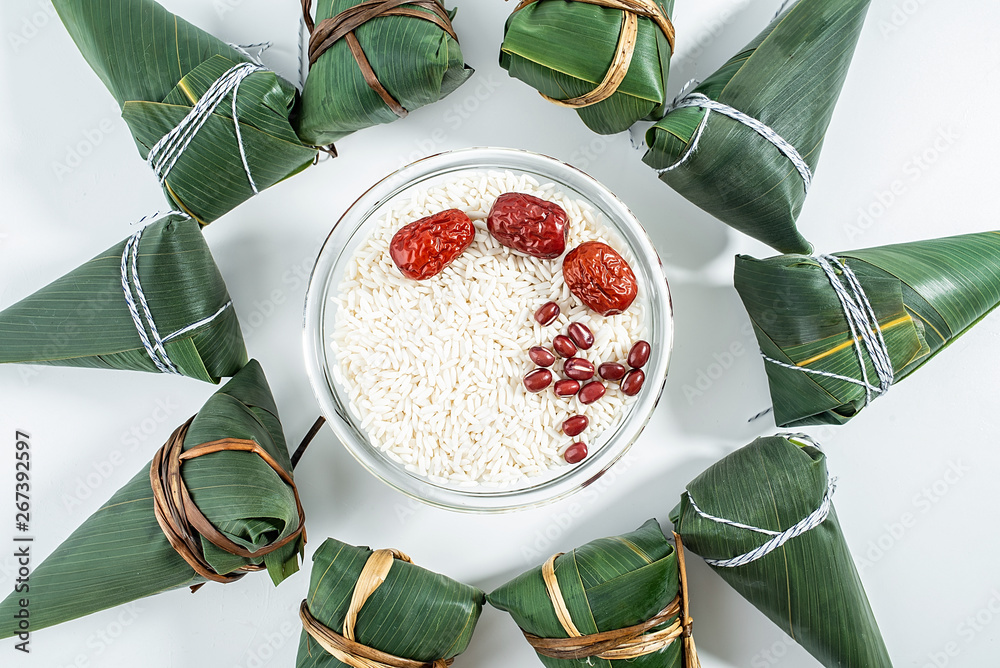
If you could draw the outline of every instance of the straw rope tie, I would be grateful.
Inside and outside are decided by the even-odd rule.
[[[809,515],[785,531],[779,532],[759,528],[712,515],[703,511],[697,504],[689,491],[685,492],[693,510],[702,518],[716,523],[754,532],[771,537],[767,542],[751,551],[730,559],[704,559],[710,566],[724,568],[734,568],[754,562],[776,550],[789,541],[821,525],[828,517],[832,504],[832,496],[836,488],[836,478],[829,477],[826,491],[818,508]]]
[[[398,550],[383,549],[373,551],[362,570],[354,589],[342,630],[340,634],[325,626],[312,615],[306,599],[300,604],[300,618],[307,634],[327,652],[341,662],[355,668],[446,668],[453,663],[453,659],[442,659],[431,662],[422,662],[395,656],[361,644],[355,638],[355,627],[358,615],[367,600],[385,580],[395,559],[412,563],[408,556]]]
[[[536,652],[549,658],[576,660],[594,657],[610,660],[628,660],[658,652],[680,638],[684,644],[685,668],[696,668],[700,667],[692,635],[693,619],[688,615],[689,608],[686,573],[682,541],[678,535],[674,534],[677,546],[680,586],[680,593],[662,610],[651,618],[639,624],[621,629],[586,635],[582,634],[575,625],[561,592],[555,572],[554,562],[562,553],[551,556],[542,566],[542,575],[549,598],[561,626],[569,638],[542,638],[522,630],[523,635]],[[652,630],[667,623],[675,617],[675,621],[661,630]]]
[[[866,394],[865,406],[869,405],[874,397],[886,394],[894,382],[894,371],[889,351],[880,324],[869,299],[855,273],[842,259],[829,255],[819,255],[812,258],[823,269],[839,299],[850,330],[862,376],[861,380],[833,373],[785,363],[762,354],[765,361],[789,369],[839,380],[864,387]],[[864,355],[866,350],[880,381],[877,387],[870,382]],[[843,282],[838,274],[836,267],[840,267]]]
[[[706,129],[712,111],[714,111],[730,118],[752,129],[772,144],[791,162],[800,175],[806,194],[810,189],[813,177],[811,168],[794,146],[766,124],[728,105],[711,99],[701,93],[691,93],[676,100],[668,107],[667,113],[684,108],[705,108],[705,113],[684,155],[673,165],[657,170],[657,174],[662,175],[680,167],[687,162],[696,151]]]
[[[670,19],[654,0],[572,0],[574,1],[623,11],[623,21],[615,53],[608,71],[602,81],[589,93],[573,98],[561,100],[539,93],[547,100],[558,105],[576,109],[588,107],[608,99],[616,92],[626,77],[633,57],[638,38],[639,17],[651,19],[665,36],[672,54],[675,47],[675,29]],[[540,0],[522,0],[515,9],[515,13]]]
[[[125,300],[137,332],[147,354],[158,370],[162,373],[182,375],[166,352],[165,344],[174,339],[211,323],[233,305],[231,299],[212,315],[180,329],[164,337],[160,335],[141,284],[138,269],[138,253],[141,239],[144,229],[140,229],[127,240],[122,254],[120,266],[121,282]],[[180,216],[189,220],[188,214],[178,211],[170,211],[145,217],[137,222],[150,224],[170,216]],[[147,328],[152,336],[152,341],[147,333]]]
[[[344,39],[358,65],[367,84],[400,119],[408,115],[408,111],[380,82],[354,32],[357,28],[374,19],[389,16],[406,17],[425,20],[435,24],[457,41],[458,37],[452,25],[450,17],[439,0],[367,0],[315,25],[311,12],[312,0],[302,0],[303,19],[310,34],[308,55],[310,67],[339,40]]]
[[[201,537],[230,554],[248,559],[263,557],[300,538],[305,542],[305,517],[293,479],[269,453],[255,441],[239,439],[223,439],[195,446],[184,452],[184,440],[194,416],[174,432],[164,446],[155,454],[150,469],[150,480],[154,501],[154,514],[161,529],[174,549],[197,574],[207,580],[224,584],[238,580],[248,572],[264,570],[264,566],[248,564],[229,574],[218,574],[207,561],[202,550]],[[182,462],[206,455],[225,451],[236,451],[252,453],[260,457],[293,489],[300,523],[295,531],[282,539],[252,552],[235,543],[219,531],[196,506],[181,475]],[[191,588],[194,592],[203,585],[199,584]]]
[[[159,180],[160,186],[164,185],[171,171],[197,134],[225,98],[231,94],[232,102],[232,116],[239,153],[248,180],[255,196],[259,191],[249,166],[242,137],[237,106],[238,89],[243,80],[255,73],[269,71],[265,67],[257,63],[244,62],[235,65],[214,82],[178,125],[161,138],[150,151],[147,158],[147,163],[153,170]]]

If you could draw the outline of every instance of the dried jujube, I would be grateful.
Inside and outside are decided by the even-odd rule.
[[[475,235],[475,228],[472,222],[464,212],[456,209],[450,209],[418,220],[402,227],[393,237],[390,243],[390,256],[404,277],[416,280],[425,280],[437,275],[462,254],[473,242]]]
[[[625,312],[634,301],[638,293],[638,285],[636,276],[623,257],[608,245],[601,242],[591,241],[582,244],[568,253],[563,262],[564,279],[571,292],[589,308],[603,316],[616,315]]]
[[[506,193],[499,196],[492,207],[487,219],[487,227],[490,233],[502,245],[531,256],[546,259],[555,259],[565,253],[569,228],[566,213],[559,205],[528,194],[516,193]]]

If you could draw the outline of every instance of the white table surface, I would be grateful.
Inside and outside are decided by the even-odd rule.
[[[764,369],[732,281],[733,254],[773,255],[769,249],[727,228],[661,184],[623,135],[603,138],[499,69],[496,57],[509,4],[495,0],[463,0],[455,23],[476,76],[450,97],[395,124],[366,130],[338,143],[341,156],[263,193],[205,230],[229,287],[252,355],[263,362],[290,442],[297,442],[318,413],[303,367],[301,325],[305,280],[328,229],[361,191],[406,162],[438,151],[480,145],[523,147],[575,163],[612,188],[645,223],[664,260],[676,309],[676,344],[667,389],[652,422],[626,461],[588,492],[540,510],[480,518],[437,510],[410,501],[367,474],[326,430],[316,440],[296,476],[309,517],[309,559],[326,535],[357,544],[399,547],[425,566],[489,590],[550,555],[598,537],[627,532],[654,515],[664,523],[687,482],[721,456],[774,429],[768,418],[748,425],[747,418],[769,405]],[[824,443],[839,483],[835,504],[896,666],[995,666],[1000,634],[997,514],[1000,419],[1000,316],[992,316],[845,427],[807,430]],[[928,0],[875,0],[799,224],[820,250],[835,251],[998,228],[993,158],[1000,148],[992,104],[998,103],[1000,5],[993,0],[964,0],[961,9]],[[7,0],[2,4],[0,179],[0,308],[12,304],[135,231],[130,223],[165,206],[153,177],[143,164],[111,97],[78,52],[46,0]],[[32,434],[34,554],[46,555],[146,463],[178,423],[195,413],[216,388],[193,380],[136,373],[4,365],[0,380],[0,589],[9,590],[13,579],[13,461],[15,429]],[[310,563],[276,590],[265,575],[232,584],[164,594],[33,634],[29,658],[0,642],[0,666],[109,666],[254,668],[293,665],[298,637],[296,608],[308,587]],[[697,558],[689,560],[697,641],[705,668],[818,665]],[[678,49],[671,75],[671,95],[689,78],[708,75],[763,28],[779,3],[760,0],[677,0]],[[274,41],[264,60],[294,78],[298,4],[294,0],[166,0],[168,8],[229,42]],[[539,665],[509,617],[488,608],[460,665],[487,668]]]

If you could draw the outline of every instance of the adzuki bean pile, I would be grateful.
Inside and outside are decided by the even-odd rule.
[[[623,394],[632,398],[640,392],[645,382],[645,374],[642,369],[649,360],[652,351],[649,342],[641,340],[632,345],[625,361],[628,366],[614,361],[601,362],[597,367],[589,360],[576,356],[580,350],[589,350],[595,343],[594,334],[585,324],[573,322],[568,325],[566,334],[557,334],[552,341],[552,351],[542,346],[532,347],[528,353],[530,360],[538,367],[524,375],[524,387],[531,393],[543,392],[551,386],[556,396],[566,398],[577,397],[582,405],[594,404],[606,395],[607,387],[605,383],[594,379],[595,375],[610,383],[618,382]],[[589,417],[579,414],[566,419],[562,425],[563,433],[572,438],[582,435],[589,426]],[[554,323],[562,310],[556,302],[547,302],[537,309],[534,319],[544,326]],[[589,455],[586,443],[581,440],[569,445],[563,456],[568,464],[577,464]],[[557,355],[563,359],[562,370],[563,379],[559,379],[550,368],[556,363]]]

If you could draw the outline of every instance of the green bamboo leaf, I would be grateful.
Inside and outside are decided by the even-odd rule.
[[[713,566],[714,571],[825,666],[843,668],[889,668],[892,664],[833,507],[823,523],[792,539],[765,556],[747,564],[734,567]],[[776,436],[759,439],[722,459],[693,480],[669,516],[686,548],[708,560],[730,560],[763,546],[772,536],[710,520],[695,510],[691,499],[704,514],[772,532],[784,532],[809,516],[822,505],[829,481],[825,455],[817,448],[797,442],[793,437]]]
[[[128,307],[122,285],[121,262],[127,239],[0,313],[0,363],[21,363],[158,372],[157,368],[147,352]],[[239,323],[224,281],[196,222],[173,215],[144,228],[139,242],[136,265],[141,287],[168,357],[183,375],[214,383],[237,372],[248,361]],[[147,318],[140,318],[149,341],[154,340]],[[139,303],[134,281],[130,280],[131,295]]]
[[[839,253],[835,254],[854,271],[866,293],[883,332],[897,383],[911,374],[1000,304],[1000,232],[988,232]],[[782,362],[860,380],[862,376],[858,356],[844,312],[826,274],[812,257],[788,255],[762,260],[741,256],[736,260],[735,285],[750,316],[763,355]],[[867,397],[864,387],[839,379],[788,369],[767,361],[766,366],[777,425],[786,426],[846,423],[865,407]],[[879,378],[866,352],[863,357],[869,378]]]
[[[395,560],[385,579],[360,610],[355,627],[355,640],[362,645],[403,658],[427,663],[456,656],[466,651],[486,598],[480,590],[404,561]],[[328,538],[315,554],[307,603],[311,613],[320,623],[340,634],[357,581],[372,552],[369,548],[352,546]],[[297,668],[331,668],[345,665],[328,653],[303,630],[298,651]]]
[[[474,70],[465,64],[459,43],[439,26],[423,19],[401,16],[383,16],[371,20],[356,29],[354,33],[381,84],[408,112],[438,101],[451,93],[472,76]],[[315,145],[326,145],[358,130],[398,120],[398,116],[366,82],[346,40],[341,39],[319,57],[310,69],[297,113],[296,128],[303,140]],[[317,24],[359,4],[364,0],[318,0],[315,20]],[[429,14],[429,10],[417,6],[403,5]]]
[[[823,141],[844,82],[871,0],[799,0],[770,24],[753,42],[692,91],[731,107],[762,122],[795,147],[812,171],[816,172]],[[795,226],[806,196],[803,179],[790,160],[758,132],[720,113],[690,107],[674,109],[646,133],[649,149],[643,161],[657,170],[683,163],[659,177],[683,196],[732,227],[786,253],[810,253],[812,248]],[[704,131],[692,149],[699,127],[710,112]]]
[[[575,626],[584,635],[626,628],[652,619],[677,597],[679,588],[678,566],[673,546],[667,541],[656,520],[650,520],[635,531],[621,536],[598,539],[557,558],[554,563],[556,578]],[[522,630],[543,638],[566,638],[567,634],[558,620],[544,583],[541,566],[524,573],[488,595],[490,604],[509,613]],[[565,668],[569,666],[607,668],[682,668],[682,643],[678,640],[655,652],[632,659],[611,661],[595,657],[574,660],[553,658],[537,654],[542,663],[549,668]],[[665,628],[676,622],[676,615],[652,630]]]
[[[183,119],[206,90],[231,66],[249,61],[245,55],[164,9],[152,0],[54,0],[55,8],[81,52],[115,98],[144,158],[155,144]],[[163,189],[170,202],[206,225],[254,195],[241,158],[231,110],[231,96],[227,96],[200,130],[170,172]],[[238,94],[238,114],[247,163],[259,191],[269,187],[310,166],[317,151],[301,143],[288,121],[296,98],[295,87],[268,71],[254,73],[241,83]]]
[[[512,14],[506,22],[504,40],[501,47],[500,64],[509,74],[550,97],[557,99],[569,99],[589,93],[603,80],[613,60],[623,20],[624,11],[578,2],[541,0]],[[666,111],[666,89],[671,52],[667,38],[651,19],[640,17],[636,47],[627,75],[615,94],[606,100],[577,110],[582,121],[593,131],[600,134],[613,134],[624,131],[640,120],[660,120]],[[673,12],[674,0],[655,0],[669,18]]]
[[[31,575],[29,589],[11,594],[0,605],[0,638],[10,637],[19,632],[13,615],[19,608],[19,598],[30,599],[30,631],[35,631],[148,596],[203,582],[171,546],[155,518],[148,464],[36,568]],[[196,505],[216,528],[231,540],[253,552],[293,534],[301,523],[294,492],[262,458],[250,452],[220,452],[184,461],[180,471]],[[287,473],[291,473],[291,466],[273,398],[260,365],[253,360],[211,398],[194,419],[183,442],[185,452],[200,444],[226,438],[252,439],[267,451]],[[260,558],[234,557],[201,538],[205,556],[216,571],[224,575],[249,564],[265,565],[276,585],[296,571],[304,540],[300,538]]]

